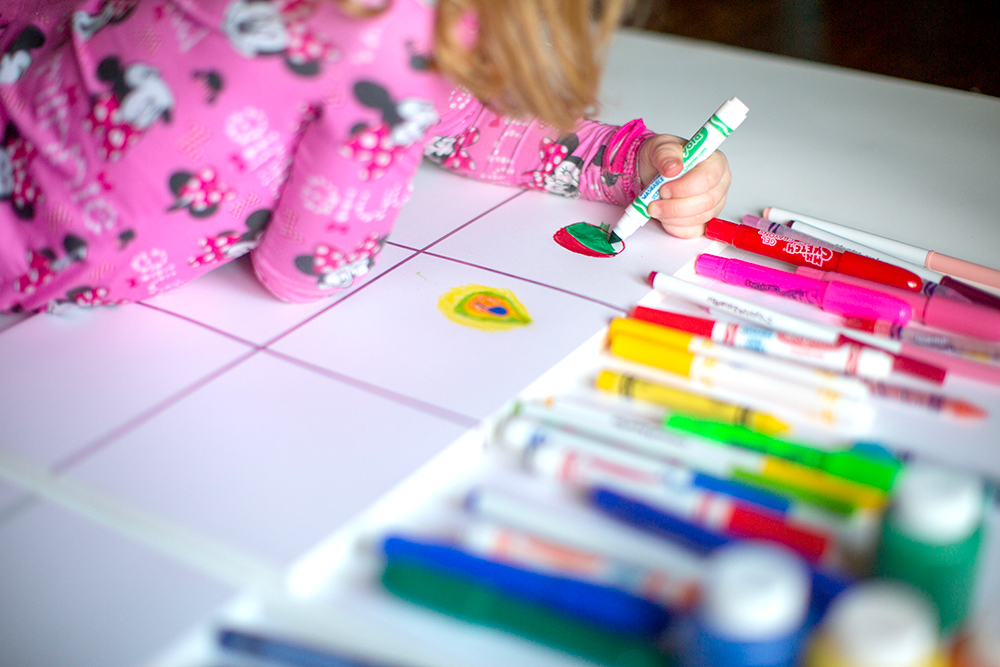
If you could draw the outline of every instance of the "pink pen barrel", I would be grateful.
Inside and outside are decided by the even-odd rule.
[[[914,320],[928,326],[989,341],[1000,341],[1000,312],[988,307],[972,303],[963,302],[943,296],[935,295],[928,296],[874,283],[863,279],[831,272],[826,272],[808,267],[796,267],[796,274],[818,280],[834,280],[884,293],[906,301],[911,307]]]
[[[888,320],[898,324],[906,324],[913,314],[910,305],[901,299],[873,290],[840,282],[828,282],[735,259],[727,259],[709,254],[702,254],[695,260],[695,270],[699,275],[720,280],[729,284],[745,287],[817,306],[825,311],[846,317],[857,317]]]

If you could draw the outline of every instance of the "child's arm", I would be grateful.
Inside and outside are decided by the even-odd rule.
[[[666,175],[675,175],[680,168],[681,149],[686,140],[668,135],[656,135],[645,128],[640,119],[620,127],[582,119],[571,132],[561,133],[536,121],[524,121],[498,115],[466,93],[456,89],[449,101],[440,123],[430,131],[433,136],[425,151],[426,157],[455,172],[489,181],[626,206],[657,173],[657,167]],[[731,179],[727,162],[723,154],[717,152],[683,177],[663,186],[660,193],[664,200],[653,206],[652,211],[669,233],[686,239],[701,234],[707,221],[721,212]]]

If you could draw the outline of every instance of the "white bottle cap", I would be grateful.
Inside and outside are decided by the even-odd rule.
[[[912,667],[926,663],[938,647],[939,638],[936,612],[927,597],[915,588],[901,582],[872,580],[856,584],[835,599],[827,612],[824,629],[832,645],[847,664],[857,667]]]
[[[736,129],[745,119],[749,110],[747,106],[742,101],[735,97],[726,101],[715,113],[716,117],[732,130]]]
[[[985,488],[983,482],[979,477],[927,464],[915,462],[905,467],[894,491],[894,499],[892,511],[893,519],[900,530],[917,540],[933,544],[945,544],[959,541],[966,538],[976,530],[983,517]]]
[[[701,613],[704,623],[720,636],[739,641],[763,641],[774,640],[788,635],[802,626],[807,612],[810,595],[810,573],[802,558],[790,550],[771,543],[748,541],[725,546],[715,551],[709,560],[706,574]]]

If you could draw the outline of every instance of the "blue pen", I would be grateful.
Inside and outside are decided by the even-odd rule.
[[[411,562],[485,585],[511,595],[539,604],[617,632],[645,637],[653,637],[664,629],[669,619],[668,612],[660,606],[620,590],[564,577],[554,576],[519,568],[470,554],[447,543],[423,542],[400,536],[390,535],[382,542],[382,550],[390,561]]]
[[[272,662],[299,667],[376,667],[374,663],[351,659],[336,655],[326,650],[302,645],[291,641],[232,629],[220,629],[217,634],[217,641],[220,647],[226,650],[247,655]]]
[[[688,548],[702,555],[707,555],[720,547],[738,540],[694,524],[635,499],[627,497],[609,489],[597,487],[588,491],[588,501],[596,508],[624,522],[675,542],[679,542]],[[811,566],[813,598],[813,607],[810,616],[818,618],[835,596],[844,590],[852,583],[849,578],[821,570]]]

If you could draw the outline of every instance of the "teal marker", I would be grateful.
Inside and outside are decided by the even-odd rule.
[[[889,491],[902,464],[893,459],[868,455],[863,452],[850,450],[824,451],[810,446],[772,437],[744,427],[668,413],[663,422],[664,427],[699,435],[709,439],[734,445],[780,458],[825,472],[831,475],[877,488],[884,491]]]
[[[659,173],[626,209],[624,214],[611,230],[623,241],[647,222],[650,218],[647,208],[648,204],[660,198],[659,189],[663,184],[680,178],[713,153],[721,144],[743,121],[746,117],[748,109],[738,98],[733,97],[726,101],[683,148],[682,169],[680,173],[668,179]]]

